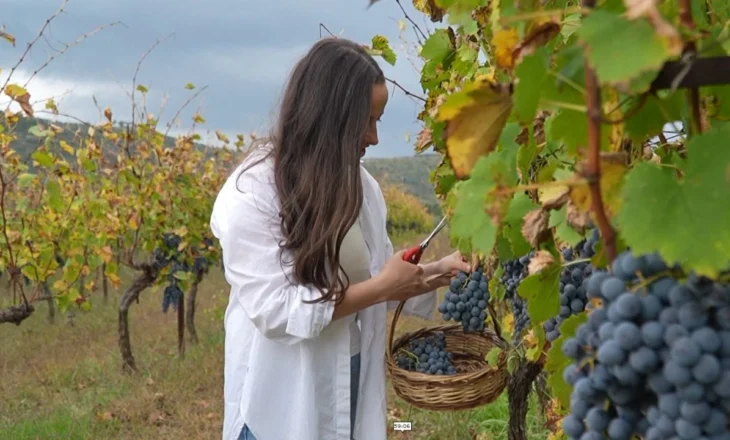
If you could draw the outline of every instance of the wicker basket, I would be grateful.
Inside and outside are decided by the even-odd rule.
[[[394,343],[395,328],[405,302],[401,302],[395,311],[390,331],[386,363],[393,387],[398,396],[416,407],[432,410],[458,410],[469,409],[493,402],[499,397],[507,383],[506,361],[502,355],[497,366],[490,366],[484,358],[494,346],[505,349],[507,345],[500,335],[498,326],[497,333],[487,328],[482,332],[463,332],[463,326],[451,324],[422,329],[401,335]],[[399,350],[413,340],[442,332],[445,337],[447,350],[454,355],[452,362],[457,370],[457,375],[434,375],[400,369],[394,360]]]

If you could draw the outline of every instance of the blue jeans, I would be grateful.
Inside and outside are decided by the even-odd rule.
[[[360,365],[360,354],[358,353],[351,358],[351,433],[351,437],[354,429],[356,410],[359,387]],[[239,436],[238,440],[257,440],[245,424]]]

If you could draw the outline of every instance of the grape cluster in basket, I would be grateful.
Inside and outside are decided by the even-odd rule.
[[[486,311],[490,298],[487,280],[480,267],[469,274],[460,272],[452,282],[443,302],[439,307],[439,311],[445,321],[452,320],[462,323],[465,332],[476,332],[483,331],[485,327]]]
[[[396,359],[396,363],[398,367],[409,371],[415,371],[428,374],[441,375],[453,375],[458,373],[452,363],[453,354],[447,351],[445,337],[442,333],[433,335],[412,340],[401,352]]]

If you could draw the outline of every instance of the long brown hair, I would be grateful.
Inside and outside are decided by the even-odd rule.
[[[339,303],[349,285],[349,278],[337,276],[343,270],[339,262],[341,245],[348,230],[357,220],[363,201],[360,171],[360,156],[369,122],[373,85],[385,83],[384,75],[377,63],[360,44],[341,38],[327,38],[318,41],[296,65],[290,77],[284,93],[276,126],[267,142],[274,146],[262,160],[273,156],[275,184],[280,203],[279,212],[283,237],[280,248],[293,253],[293,261],[284,264],[293,264],[296,283],[313,286],[323,293],[315,302],[334,300]]]

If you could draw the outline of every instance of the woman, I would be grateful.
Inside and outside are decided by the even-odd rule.
[[[265,440],[385,440],[386,418],[384,351],[387,307],[409,299],[404,312],[429,318],[435,306],[435,288],[448,284],[453,273],[470,268],[457,253],[431,264],[415,265],[402,261],[402,251],[394,254],[386,232],[386,207],[378,184],[359,164],[367,148],[378,143],[377,125],[389,97],[382,70],[360,45],[341,39],[327,39],[317,42],[295,68],[284,93],[278,123],[269,141],[254,149],[221,189],[211,217],[211,227],[222,246],[226,278],[232,289],[225,317],[225,389],[224,440],[248,439]],[[340,276],[331,276],[335,267]]]

